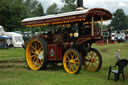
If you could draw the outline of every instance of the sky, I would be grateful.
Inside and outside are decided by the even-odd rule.
[[[83,0],[83,3],[84,7],[89,8],[105,8],[109,10],[109,11],[113,13],[114,12],[118,9],[121,8],[123,9],[127,16],[128,14],[128,0]],[[46,10],[51,4],[55,3],[59,6],[57,7],[59,8],[63,7],[64,4],[60,1],[62,0],[39,0],[39,3],[40,1],[42,5],[45,11],[46,11]]]

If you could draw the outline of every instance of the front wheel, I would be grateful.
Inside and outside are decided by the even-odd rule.
[[[83,57],[83,64],[86,70],[91,71],[99,71],[102,65],[102,57],[98,50],[94,48],[90,48],[88,51],[87,55]]]
[[[71,48],[72,49],[68,49],[65,53],[63,57],[63,65],[66,72],[70,74],[75,74],[79,73],[80,70],[82,65],[82,59],[79,52],[75,49]]]
[[[29,68],[33,70],[38,70],[43,69],[47,66],[48,60],[48,53],[46,52],[48,52],[47,48],[47,44],[44,39],[37,37],[39,38],[32,38],[27,45],[26,50],[26,61]]]

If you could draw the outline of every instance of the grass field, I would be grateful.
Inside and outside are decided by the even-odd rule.
[[[128,65],[125,69],[125,81],[122,80],[122,76],[121,76],[119,81],[118,82],[114,82],[113,80],[114,76],[112,74],[110,80],[107,80],[108,68],[110,65],[114,65],[115,63],[115,58],[114,54],[117,48],[121,50],[121,58],[125,58],[128,59],[128,43],[115,43],[117,44],[112,44],[101,46],[96,46],[95,43],[92,47],[96,48],[99,50],[103,57],[103,64],[101,70],[98,72],[92,72],[86,71],[82,66],[82,68],[79,74],[69,74],[64,71],[63,67],[49,67],[45,70],[37,71],[33,71],[28,69],[26,63],[24,62],[25,52],[23,48],[20,48],[0,49],[0,85],[128,85]]]

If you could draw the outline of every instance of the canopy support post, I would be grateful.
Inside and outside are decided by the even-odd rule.
[[[103,37],[103,18],[101,18],[101,34]]]
[[[30,27],[30,36],[32,39],[32,27]]]
[[[52,34],[54,34],[54,25],[52,25]]]
[[[94,17],[92,17],[92,28],[91,33],[93,37],[94,35]]]
[[[42,34],[41,33],[41,27],[39,25],[39,34],[38,35]]]

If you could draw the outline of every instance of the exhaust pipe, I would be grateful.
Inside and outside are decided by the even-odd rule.
[[[79,10],[77,11],[82,10],[84,9],[83,4],[83,0],[77,0],[77,6],[76,10]]]
[[[77,0],[77,7],[83,7],[83,0]]]

